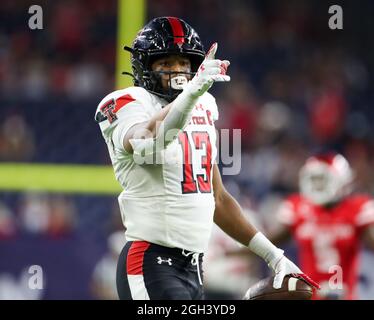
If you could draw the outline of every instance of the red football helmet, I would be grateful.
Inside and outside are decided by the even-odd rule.
[[[352,191],[353,172],[348,162],[341,154],[330,153],[321,155],[310,157],[301,169],[299,176],[299,185],[301,194],[316,204],[323,205],[338,201]]]

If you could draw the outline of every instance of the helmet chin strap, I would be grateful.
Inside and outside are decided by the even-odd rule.
[[[183,89],[188,82],[187,78],[183,75],[178,75],[180,76],[176,76],[170,79],[170,87],[175,90],[183,90]]]
[[[186,73],[172,72],[153,71],[148,73],[147,76],[153,84],[153,89],[146,89],[150,92],[164,99],[169,102],[172,102],[182,91],[187,84],[189,80],[188,81],[188,76],[192,76],[196,73],[190,72]],[[161,81],[161,74],[168,74],[168,84],[167,88],[162,88]]]

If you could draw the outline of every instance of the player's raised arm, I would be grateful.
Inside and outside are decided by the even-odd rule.
[[[274,271],[275,275],[273,286],[277,289],[281,287],[284,277],[288,274],[301,277],[311,285],[319,289],[319,286],[299,269],[294,263],[284,256],[284,251],[275,246],[244,217],[241,207],[238,203],[227,191],[224,187],[217,164],[215,164],[213,170],[213,187],[216,206],[215,205],[214,221],[224,232],[248,248],[253,252],[265,260],[269,267]]]
[[[200,97],[211,87],[214,82],[223,82],[230,81],[230,77],[225,74],[230,61],[215,59],[215,54],[217,50],[217,43],[214,43],[211,47],[193,79],[185,84],[183,90],[174,101],[165,107],[152,117],[149,121],[138,124],[131,128],[125,136],[123,142],[124,146],[127,151],[142,154],[152,153],[156,150],[161,150],[167,146],[173,139],[178,131],[183,130],[190,120],[190,114],[195,105]]]

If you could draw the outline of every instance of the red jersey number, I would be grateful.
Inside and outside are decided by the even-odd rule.
[[[191,193],[210,193],[211,191],[212,148],[208,132],[199,132],[195,131],[191,133],[192,138],[190,142],[187,132],[182,132],[179,136],[179,143],[181,144],[183,152],[183,179],[181,182],[182,194]],[[192,156],[193,150],[204,149],[205,145],[206,154],[201,159],[201,167],[205,170],[205,174],[197,174],[195,180],[194,175],[194,164],[192,160]]]

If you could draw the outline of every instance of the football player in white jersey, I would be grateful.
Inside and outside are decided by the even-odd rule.
[[[215,99],[208,91],[214,82],[227,82],[231,79],[226,73],[230,61],[216,59],[217,43],[213,44],[206,55],[199,37],[192,27],[182,20],[174,17],[160,17],[152,20],[138,33],[131,48],[125,47],[130,52],[135,86],[110,93],[100,102],[95,116],[107,145],[117,179],[124,189],[119,198],[119,203],[128,241],[120,255],[117,271],[117,288],[120,299],[203,299],[203,288],[201,264],[203,254],[207,247],[212,224],[216,223],[223,231],[264,259],[275,273],[274,287],[279,289],[286,274],[298,274],[314,285],[319,286],[310,279],[261,233],[244,218],[239,204],[225,189],[215,160],[217,152],[214,121],[218,119],[218,111]]]

